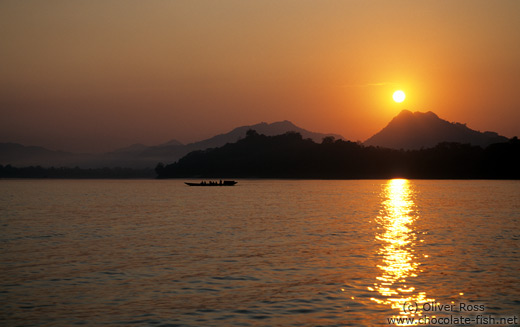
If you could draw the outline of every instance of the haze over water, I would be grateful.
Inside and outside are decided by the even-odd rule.
[[[225,188],[189,188],[177,180],[110,181],[106,180],[2,180],[0,184],[1,263],[0,324],[6,326],[132,325],[137,326],[386,326],[390,317],[447,317],[452,313],[423,310],[426,303],[460,306],[483,305],[485,312],[456,312],[457,316],[472,317],[482,314],[498,317],[518,317],[520,313],[520,256],[519,252],[520,186],[519,181],[433,181],[411,180],[319,181],[241,180],[237,186]],[[404,303],[417,303],[422,310],[412,313],[403,311]]]

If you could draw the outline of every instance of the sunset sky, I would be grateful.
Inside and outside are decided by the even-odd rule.
[[[136,143],[152,145],[175,139],[186,143],[200,140],[242,125],[288,120],[310,131],[341,134],[348,139],[364,141],[382,128],[401,110],[433,111],[446,120],[466,123],[471,129],[495,131],[507,137],[520,136],[520,1],[265,1],[164,1],[3,1],[0,6],[0,141],[44,146],[56,150],[102,152]],[[392,93],[398,88],[406,92],[406,100],[399,104],[392,101]]]

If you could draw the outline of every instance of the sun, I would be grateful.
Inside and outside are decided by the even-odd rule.
[[[393,93],[393,100],[398,103],[400,103],[404,101],[406,96],[404,92],[400,90],[398,90]]]

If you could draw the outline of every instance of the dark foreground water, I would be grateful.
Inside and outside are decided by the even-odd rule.
[[[0,326],[11,326],[377,326],[397,325],[388,319],[403,317],[419,319],[411,324],[427,322],[454,326],[460,318],[463,326],[486,325],[482,319],[508,326],[520,324],[520,181],[298,181],[246,180],[233,187],[212,188],[188,187],[178,180],[154,181],[0,180],[0,241],[1,247]]]

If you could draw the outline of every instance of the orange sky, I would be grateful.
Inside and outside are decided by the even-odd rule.
[[[198,141],[241,125],[288,120],[311,131],[337,133],[351,140],[365,140],[383,127],[402,109],[433,111],[446,120],[467,123],[471,129],[496,131],[508,137],[520,134],[520,1],[241,1],[133,1],[3,1],[0,6],[0,142],[13,142],[71,151],[103,152],[134,143],[157,144],[174,138],[184,142]],[[407,99],[401,104],[393,103],[391,95],[396,88],[406,91]]]

